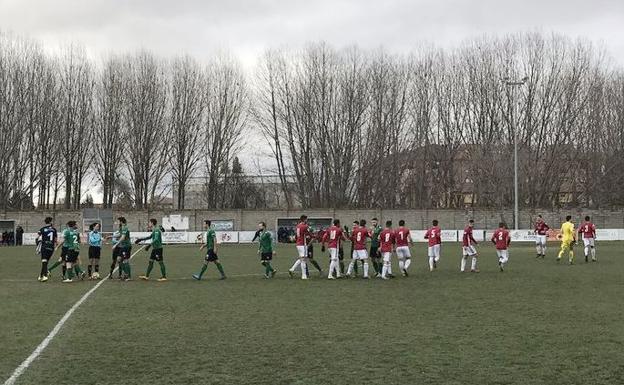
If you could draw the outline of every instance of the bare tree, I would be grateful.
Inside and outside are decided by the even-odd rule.
[[[220,56],[207,67],[205,76],[206,80],[206,85],[204,90],[206,103],[206,118],[204,122],[204,147],[206,154],[205,164],[206,174],[205,202],[209,208],[222,207],[226,199],[219,186],[227,183],[230,172],[230,163],[241,147],[245,130],[246,118],[249,103],[246,83],[242,72],[237,63],[230,58]]]
[[[187,187],[187,182],[197,169],[201,156],[201,147],[203,136],[202,127],[206,103],[205,98],[206,94],[203,89],[206,85],[201,68],[191,57],[176,58],[171,64],[171,85],[169,129],[171,144],[171,170],[177,197],[177,207],[183,209],[185,205],[185,194]]]
[[[126,138],[124,152],[130,180],[133,188],[133,200],[136,208],[146,208],[156,197],[156,192],[163,184],[163,178],[167,170],[168,160],[169,138],[166,113],[167,101],[167,83],[164,64],[153,55],[147,52],[142,52],[125,58],[124,63],[125,84],[124,89],[124,116],[123,120],[125,136],[117,139],[121,141]]]
[[[124,130],[124,112],[125,96],[124,87],[125,83],[123,62],[117,58],[109,58],[105,63],[96,86],[95,97],[95,104],[96,116],[95,120],[96,134],[94,135],[96,164],[96,172],[102,184],[103,196],[103,207],[112,209],[114,194],[114,189],[123,157],[123,151],[126,134]]]
[[[73,44],[67,47],[59,67],[60,87],[60,93],[61,135],[57,140],[62,150],[63,173],[65,194],[64,204],[66,208],[79,208],[81,199],[82,182],[88,168],[88,159],[91,148],[91,140],[93,132],[93,105],[92,100],[94,83],[92,66],[86,57],[83,49]]]

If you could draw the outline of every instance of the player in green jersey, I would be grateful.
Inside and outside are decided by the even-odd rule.
[[[379,251],[379,236],[382,230],[381,226],[379,226],[377,218],[372,218],[371,223],[371,242],[369,255],[372,260],[373,266],[375,270],[378,277],[381,277],[381,270],[383,266],[381,255]]]
[[[117,264],[117,260],[122,255],[120,254],[121,248],[113,248],[112,255],[112,262],[110,268],[110,272],[108,278],[113,280],[113,273]],[[119,243],[119,240],[121,236],[121,228],[120,227],[114,232],[113,232],[111,236],[107,237],[108,240],[110,240],[112,245],[114,246]],[[122,277],[122,270],[120,265],[118,271],[118,278],[121,279]]]
[[[119,242],[112,246],[113,254],[117,248],[118,250],[118,256],[117,260],[119,268],[122,272],[122,278],[126,281],[131,281],[131,267],[130,263],[131,251],[132,247],[131,246],[130,232],[127,225],[127,220],[123,217],[118,217],[117,220],[119,228],[120,235]]]
[[[220,279],[223,280],[226,278],[223,268],[219,260],[217,253],[217,248],[216,235],[215,231],[211,227],[211,220],[204,220],[204,228],[205,232],[202,246],[200,247],[200,251],[206,248],[207,252],[204,263],[201,269],[200,273],[191,275],[195,280],[201,280],[202,277],[207,268],[209,263],[214,263],[218,270],[221,276]]]
[[[65,247],[67,251],[65,258],[66,272],[63,282],[65,283],[69,283],[73,282],[74,268],[77,275],[82,279],[87,274],[82,271],[80,267],[77,263],[80,249],[80,238],[77,226],[76,221],[70,221],[67,223],[67,227],[63,232],[63,247]]]
[[[162,231],[156,219],[152,218],[149,222],[148,229],[152,232],[150,236],[145,238],[140,238],[135,241],[135,245],[143,241],[150,240],[150,245],[152,249],[146,273],[145,275],[138,277],[143,280],[149,280],[149,276],[153,268],[154,261],[158,261],[161,272],[161,278],[158,279],[159,282],[167,281],[166,274],[166,268],[163,259],[163,248]]]
[[[271,266],[271,262],[275,252],[273,249],[273,243],[272,236],[270,232],[266,230],[266,226],[265,222],[260,222],[258,225],[259,248],[258,253],[261,259],[261,263],[265,268],[265,278],[268,279],[272,278],[276,275],[277,271]]]

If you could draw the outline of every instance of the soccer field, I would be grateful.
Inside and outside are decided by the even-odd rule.
[[[438,384],[620,384],[624,376],[624,310],[622,299],[624,288],[624,263],[619,254],[623,243],[599,243],[597,263],[585,263],[579,254],[575,266],[555,263],[555,245],[551,243],[548,258],[536,261],[531,243],[513,245],[507,270],[501,274],[491,244],[481,244],[480,274],[459,273],[460,244],[444,244],[440,266],[434,273],[429,273],[424,243],[412,247],[413,259],[410,276],[387,281],[355,279],[330,281],[311,270],[312,280],[290,279],[286,271],[294,260],[294,245],[278,246],[275,264],[280,273],[272,280],[264,280],[255,245],[222,245],[220,254],[228,279],[220,282],[212,264],[201,282],[190,279],[203,260],[196,246],[169,246],[164,249],[170,282],[155,282],[161,273],[155,267],[151,281],[106,281],[79,307],[41,355],[26,370],[16,384]],[[48,283],[37,283],[40,262],[32,247],[0,249],[0,337],[1,343],[0,380],[4,382],[21,362],[37,347],[74,303],[96,283],[89,281],[61,284],[59,269]],[[132,260],[134,278],[144,272],[149,254],[142,252]],[[108,246],[102,261],[103,277],[111,264]],[[329,261],[317,249],[317,258],[325,270]]]

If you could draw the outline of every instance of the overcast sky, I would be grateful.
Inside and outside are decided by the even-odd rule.
[[[267,48],[283,47],[298,48],[311,41],[325,40],[338,48],[355,44],[365,48],[375,48],[382,45],[393,51],[405,52],[424,43],[453,48],[464,40],[486,34],[497,36],[522,31],[558,32],[573,37],[584,37],[606,48],[618,66],[624,66],[624,0],[405,0],[281,0],[226,0],[222,1],[194,0],[0,0],[0,29],[31,37],[43,42],[46,48],[53,51],[71,41],[83,44],[90,56],[97,60],[109,53],[121,53],[144,48],[166,57],[178,54],[189,54],[203,61],[219,51],[229,52],[238,57],[247,71],[252,70],[258,56]],[[260,140],[248,144],[241,158],[248,172],[258,172],[252,159],[258,159],[263,168],[274,166]]]
[[[90,54],[97,57],[108,52],[122,52],[145,48],[164,56],[187,53],[204,60],[216,51],[228,51],[239,57],[246,68],[252,68],[256,58],[265,48],[282,46],[299,47],[310,41],[325,40],[338,47],[354,44],[367,48],[383,45],[394,51],[405,51],[424,42],[446,47],[456,45],[464,39],[485,34],[499,35],[520,31],[556,31],[573,37],[582,36],[603,45],[613,56],[618,65],[624,65],[624,0],[419,0],[361,0],[357,1],[335,0],[304,1],[300,0],[234,0],[220,1],[198,0],[0,0],[0,28],[36,38],[51,49],[71,40],[83,43]]]

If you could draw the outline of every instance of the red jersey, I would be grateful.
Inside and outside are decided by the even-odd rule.
[[[542,221],[538,221],[540,222],[536,222],[535,226],[535,230],[536,234],[541,235],[547,235],[549,229],[550,229],[548,225],[544,222]]]
[[[353,230],[351,239],[354,245],[354,250],[365,250],[366,248],[366,239],[371,236],[370,235],[369,231],[364,227],[358,227]]]
[[[434,226],[427,230],[426,234],[425,235],[425,239],[428,239],[428,245],[431,246],[441,244],[441,230],[439,226]]]
[[[395,234],[393,230],[389,228],[385,228],[380,234],[379,238],[380,242],[381,252],[390,252],[392,251],[392,247],[395,242]]]
[[[399,227],[395,232],[395,239],[396,245],[397,247],[401,247],[408,246],[408,241],[410,233],[410,230],[406,227]]]
[[[336,226],[330,226],[324,234],[322,239],[323,243],[328,242],[328,248],[339,248],[340,243],[343,238],[343,231],[340,227]]]
[[[509,231],[505,229],[500,229],[499,227],[494,233],[491,240],[494,243],[497,250],[507,250],[508,247],[511,241],[509,233]]]
[[[306,223],[302,222],[296,226],[295,233],[296,245],[299,246],[304,246],[308,243],[306,243],[307,239],[310,235],[310,229],[309,227]]]
[[[463,246],[467,247],[472,245],[473,244],[477,244],[477,241],[474,239],[473,234],[473,227],[469,226],[468,226],[464,229],[463,236]]]
[[[583,238],[591,239],[595,238],[596,234],[596,229],[595,225],[591,222],[585,222],[578,228],[578,233],[582,233],[583,234]]]

